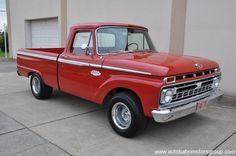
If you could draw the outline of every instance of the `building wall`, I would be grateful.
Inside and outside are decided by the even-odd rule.
[[[185,54],[200,56],[215,60],[220,64],[223,73],[223,77],[221,87],[225,92],[227,94],[232,95],[236,95],[235,83],[236,71],[236,60],[235,62],[236,54],[236,21],[235,17],[236,13],[236,1],[234,0],[197,0],[188,0],[187,5],[187,13],[185,39],[185,49],[184,47]]]
[[[234,60],[236,55],[236,22],[235,18],[236,10],[236,0],[158,0],[149,0],[148,2],[144,0],[98,0],[100,1],[87,0],[8,0],[10,13],[8,13],[11,28],[10,29],[12,50],[15,58],[17,49],[28,46],[26,45],[27,35],[26,30],[28,26],[26,20],[38,19],[56,17],[58,18],[59,26],[59,33],[61,46],[65,45],[70,26],[78,23],[89,22],[118,22],[136,24],[145,26],[149,28],[150,34],[158,51],[170,51],[173,53],[181,53],[209,58],[215,60],[220,63],[223,73],[222,88],[227,94],[236,96],[236,90],[234,87],[234,79],[236,76],[236,71],[234,68],[236,64]]]
[[[60,1],[58,0],[10,0],[9,6],[11,11],[10,16],[11,14],[10,20],[11,24],[12,44],[12,49],[13,57],[16,57],[16,52],[19,48],[23,48],[26,47],[26,35],[27,35],[25,30],[27,26],[26,20],[36,19],[47,18],[58,17],[59,15],[60,7],[59,9]]]
[[[68,24],[67,28],[77,23],[90,22],[118,22],[135,24],[142,25],[148,27],[150,31],[150,35],[152,38],[157,50],[162,51],[169,51],[170,32],[171,10],[172,4],[172,0],[149,0],[148,2],[145,0],[101,0],[97,1],[89,0],[68,0],[68,5],[67,3],[68,9],[67,13],[68,15]]]

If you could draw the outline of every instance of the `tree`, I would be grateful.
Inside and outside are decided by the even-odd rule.
[[[7,48],[7,50],[5,50],[5,43],[4,36],[4,32],[0,32],[0,48],[2,51],[9,51],[9,49]],[[6,29],[5,33],[6,31],[6,36],[7,46],[8,47],[8,34]],[[5,30],[7,27],[5,24],[4,26]]]

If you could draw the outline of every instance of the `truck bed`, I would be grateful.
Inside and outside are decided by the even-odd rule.
[[[20,75],[29,77],[32,73],[39,73],[45,82],[44,83],[49,86],[56,88],[58,88],[57,73],[57,60],[59,55],[64,52],[64,48],[26,48],[22,49],[19,49],[17,53],[17,70]]]

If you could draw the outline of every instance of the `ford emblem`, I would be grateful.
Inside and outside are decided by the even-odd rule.
[[[203,65],[201,64],[196,64],[198,63],[194,64],[194,66],[198,69],[202,69],[203,67]]]

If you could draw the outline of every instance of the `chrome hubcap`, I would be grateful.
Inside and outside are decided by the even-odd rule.
[[[35,94],[39,94],[40,90],[40,81],[37,77],[33,77],[32,82],[32,87],[33,91]]]
[[[129,128],[129,127],[131,123],[132,117],[131,119],[131,114],[129,109],[125,104],[121,102],[118,102],[113,106],[112,111],[112,117],[113,121],[117,127],[121,129],[125,129]]]

